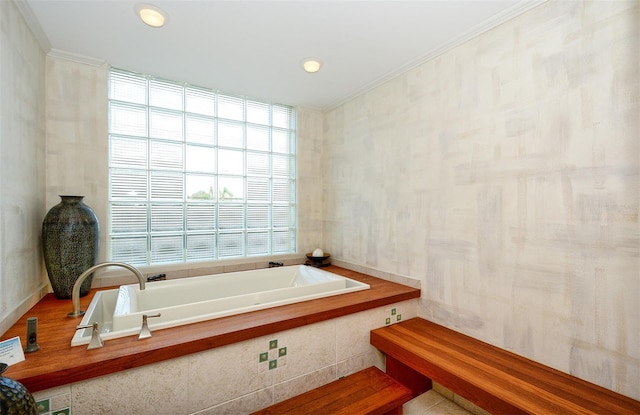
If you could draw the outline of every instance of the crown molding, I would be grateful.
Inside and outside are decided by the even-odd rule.
[[[328,112],[377,87],[392,79],[397,77],[435,58],[460,45],[526,12],[548,1],[549,0],[523,0],[518,3],[466,31],[451,40],[432,49],[425,54],[390,72],[366,84],[323,109],[324,112]]]
[[[32,10],[27,0],[12,0],[22,15],[29,28],[38,42],[43,51],[50,57],[67,60],[88,65],[99,67],[105,64],[104,60],[60,50],[53,48],[41,25]]]
[[[47,54],[51,49],[51,44],[49,40],[32,10],[30,6],[26,0],[12,0],[22,15],[24,19],[43,51]]]
[[[105,60],[74,53],[52,48],[48,54],[49,57],[66,60],[96,67],[102,67],[106,62]]]

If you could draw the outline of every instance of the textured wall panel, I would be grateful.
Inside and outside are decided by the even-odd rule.
[[[40,238],[42,220],[46,212],[44,192],[45,186],[44,161],[45,157],[44,101],[45,93],[45,55],[13,1],[0,1],[0,334],[4,332],[40,299],[42,289],[48,283],[43,271]]]
[[[633,397],[640,399],[640,196],[640,58],[640,4],[636,1],[550,1],[452,50],[325,114],[324,173],[324,245],[337,259],[423,280],[421,315],[484,340]]]

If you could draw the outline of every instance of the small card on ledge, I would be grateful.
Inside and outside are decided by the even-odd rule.
[[[25,360],[24,352],[21,346],[20,338],[17,335],[16,337],[0,342],[0,362],[5,363],[10,366],[14,364]]]

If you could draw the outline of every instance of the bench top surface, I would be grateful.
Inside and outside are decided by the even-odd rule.
[[[455,389],[467,386],[471,389],[481,390],[525,413],[542,414],[560,413],[565,414],[640,414],[640,402],[512,353],[420,318],[416,318],[371,331],[371,344],[388,355],[468,399],[464,392]]]
[[[370,415],[383,414],[401,406],[411,399],[411,391],[375,367],[366,369],[271,406],[255,413],[252,415],[293,415],[318,414],[347,415]]]

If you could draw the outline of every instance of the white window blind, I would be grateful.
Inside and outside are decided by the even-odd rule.
[[[295,114],[290,106],[269,104],[221,94],[215,91],[120,70],[111,69],[109,80],[109,144],[110,260],[140,265],[210,260],[223,258],[295,252]]]

